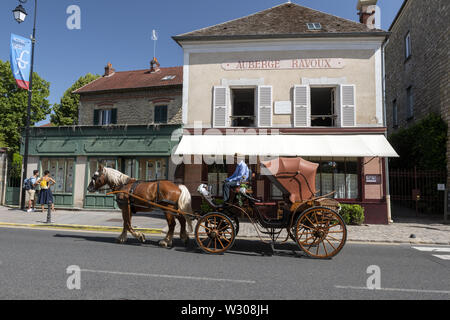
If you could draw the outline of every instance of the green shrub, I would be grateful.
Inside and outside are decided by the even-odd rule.
[[[206,201],[202,199],[202,203],[200,208],[201,212],[202,215],[215,211]],[[220,205],[224,203],[223,199],[214,199],[214,203],[218,205]]]
[[[347,225],[359,225],[363,224],[365,219],[364,212],[364,208],[359,205],[355,205],[341,204],[341,209],[340,213],[344,220]]]

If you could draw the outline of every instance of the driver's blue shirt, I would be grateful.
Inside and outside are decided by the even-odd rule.
[[[232,176],[226,179],[226,181],[232,182],[236,182],[241,183],[239,182],[244,182],[248,181],[249,177],[249,169],[245,162],[243,161],[241,161],[238,165],[235,171]]]

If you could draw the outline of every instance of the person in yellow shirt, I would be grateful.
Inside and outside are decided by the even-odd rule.
[[[56,184],[56,181],[50,177],[50,173],[47,169],[44,173],[44,176],[39,179],[36,183],[40,186],[39,200],[39,204],[41,204],[42,210],[43,213],[45,205],[51,205],[51,210],[55,211],[54,210],[54,201],[52,192],[50,188],[52,185]]]

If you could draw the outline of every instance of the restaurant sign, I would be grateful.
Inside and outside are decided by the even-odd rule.
[[[273,70],[296,69],[340,69],[344,68],[345,64],[344,59],[328,58],[312,58],[308,59],[299,59],[277,60],[250,60],[234,62],[223,63],[222,68],[227,71],[254,70]]]

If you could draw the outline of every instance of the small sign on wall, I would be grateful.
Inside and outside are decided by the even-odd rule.
[[[373,184],[377,185],[381,184],[381,176],[380,174],[377,174],[373,175],[367,175],[365,176],[365,180],[366,184]]]
[[[292,102],[290,101],[276,101],[275,104],[275,108],[274,113],[278,115],[288,115],[292,114]]]

